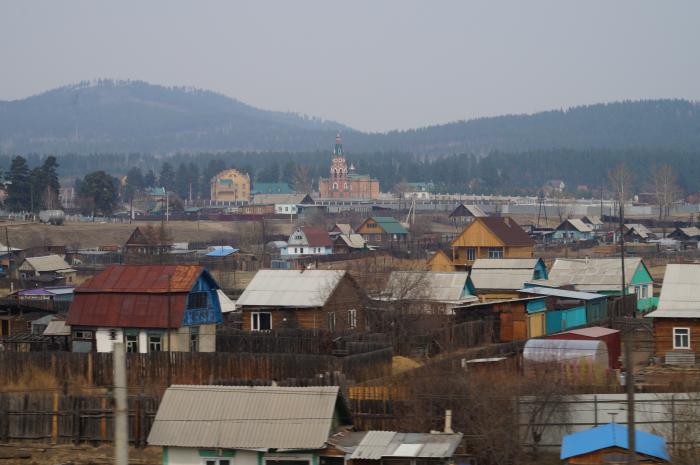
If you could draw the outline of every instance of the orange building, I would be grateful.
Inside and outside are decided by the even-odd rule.
[[[356,174],[352,163],[348,169],[347,161],[343,153],[340,135],[337,135],[330,170],[330,178],[320,178],[319,183],[320,197],[324,199],[375,199],[379,197],[380,191],[379,181],[373,178],[369,175],[364,175]]]
[[[215,201],[249,201],[250,197],[250,176],[232,168],[221,172],[211,179],[211,199]]]

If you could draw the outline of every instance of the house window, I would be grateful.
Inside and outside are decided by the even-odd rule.
[[[501,247],[490,247],[488,250],[488,258],[495,259],[499,259],[503,258],[503,248]]]
[[[93,336],[92,331],[76,331],[72,334],[74,334],[73,338],[75,339],[84,340],[92,340]]]
[[[332,332],[334,332],[336,327],[336,322],[335,313],[330,311],[327,315],[328,330]]]
[[[231,465],[231,459],[229,458],[207,458],[203,460],[203,464],[206,465]]]
[[[690,349],[690,328],[673,328],[673,349]]]
[[[191,327],[190,329],[189,348],[190,352],[198,352],[199,348],[199,327]]]
[[[355,309],[352,309],[348,310],[348,326],[353,329],[356,328],[357,324],[357,313]]]
[[[476,248],[472,247],[467,247],[465,253],[467,262],[468,261],[472,261],[476,260]]]
[[[162,336],[158,334],[158,335],[153,334],[155,335],[149,335],[148,338],[148,348],[149,353],[152,352],[158,352],[162,351]]]
[[[138,341],[138,334],[127,334],[126,337],[126,351],[129,353],[137,353],[139,352]]]
[[[272,329],[271,320],[271,313],[267,312],[253,312],[251,315],[251,331],[266,331]]]
[[[189,294],[188,301],[188,308],[193,309],[203,308],[207,308],[208,303],[208,299],[207,292],[194,292]]]

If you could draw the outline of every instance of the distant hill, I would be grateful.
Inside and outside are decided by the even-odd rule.
[[[137,81],[103,81],[61,87],[26,99],[0,103],[0,153],[56,153],[216,151],[307,151],[328,150],[337,131],[343,132],[348,152],[400,151],[421,154],[484,153],[495,151],[513,152],[557,148],[580,149],[602,148],[611,149],[670,147],[688,150],[700,149],[700,105],[684,100],[653,100],[592,105],[526,115],[512,115],[463,121],[411,130],[369,134],[356,131],[339,123],[300,116],[296,114],[261,110],[214,92],[181,88],[168,88]]]

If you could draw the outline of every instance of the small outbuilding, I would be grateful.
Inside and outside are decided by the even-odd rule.
[[[629,456],[628,431],[627,426],[615,423],[611,423],[564,436],[561,449],[560,458],[567,464],[602,464],[627,463]],[[671,463],[664,438],[653,434],[635,430],[635,446],[637,458],[635,463],[652,464],[666,464]]]
[[[543,364],[555,364],[567,369],[574,375],[581,375],[586,376],[606,373],[608,367],[609,359],[606,345],[603,341],[593,340],[569,340],[547,339],[531,339],[526,342],[523,352],[523,363],[525,370],[534,369]]]
[[[608,351],[609,359],[609,366],[612,368],[620,368],[621,342],[620,331],[614,329],[597,326],[575,329],[547,336],[548,339],[573,340],[597,340],[605,342]]]

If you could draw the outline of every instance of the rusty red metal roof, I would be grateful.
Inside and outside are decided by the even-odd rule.
[[[167,293],[169,288],[171,292],[189,292],[203,270],[202,266],[192,265],[112,265],[75,289],[75,293],[87,292],[114,293],[126,292],[145,293]]]
[[[76,289],[75,296],[68,313],[67,324],[74,326],[132,328],[179,328],[182,322],[188,294],[203,271],[203,267],[191,265],[112,265]],[[170,293],[168,293],[168,281],[171,276]]]

